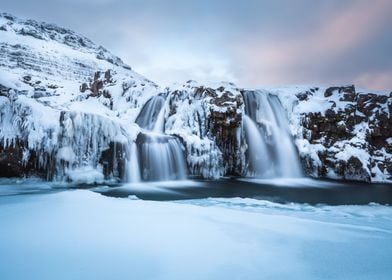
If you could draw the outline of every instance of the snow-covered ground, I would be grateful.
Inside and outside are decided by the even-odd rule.
[[[49,187],[45,183],[35,182],[35,192],[25,185],[13,186],[14,193],[10,192],[10,187],[3,183],[0,198],[0,275],[3,279],[392,279],[392,207],[375,204],[364,206],[311,206],[303,204],[278,204],[262,200],[235,198],[215,198],[164,202],[139,200],[134,197],[126,198],[111,198],[86,190],[63,190],[47,192]]]

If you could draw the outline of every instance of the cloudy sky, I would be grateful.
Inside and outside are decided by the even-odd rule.
[[[192,79],[200,81],[233,81],[240,86],[253,87],[267,85],[302,84],[331,84],[354,83],[360,87],[392,91],[392,0],[277,0],[273,1],[239,0],[197,0],[193,1],[179,0],[37,0],[0,0],[0,9],[20,17],[46,21],[74,29],[98,43],[103,45],[121,58],[138,72],[162,85]]]

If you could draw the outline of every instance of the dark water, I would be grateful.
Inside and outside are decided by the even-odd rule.
[[[49,193],[73,189],[88,189],[106,196],[123,198],[134,197],[145,200],[155,200],[159,201],[193,199],[199,199],[211,197],[217,197],[228,198],[235,197],[259,199],[282,203],[293,202],[297,203],[339,205],[361,205],[375,203],[392,205],[392,184],[368,184],[353,182],[338,183],[333,181],[324,181],[307,179],[285,180],[245,180],[228,178],[215,181],[197,180],[175,181],[168,181],[137,184],[87,185],[57,184],[29,179],[21,181],[10,179],[0,179],[0,196]]]
[[[133,195],[141,199],[150,200],[170,200],[193,199],[199,199],[211,197],[222,197],[227,198],[236,197],[260,199],[283,203],[292,202],[314,204],[342,205],[351,204],[360,205],[372,203],[387,204],[392,204],[392,184],[367,184],[351,182],[343,183],[339,183],[327,181],[314,181],[306,178],[301,184],[301,179],[289,185],[279,182],[269,181],[263,182],[252,182],[233,179],[222,179],[217,181],[192,181],[188,186],[186,181],[181,187],[181,182],[161,182],[156,186],[152,185],[150,190],[148,185],[144,186],[113,186],[108,188],[95,190],[107,196],[120,197],[127,197]]]

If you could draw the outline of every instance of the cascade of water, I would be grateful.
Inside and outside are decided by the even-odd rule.
[[[182,144],[176,137],[168,135],[164,135],[165,111],[165,99],[161,96],[155,96],[148,101],[142,109],[135,122],[142,128],[142,133],[139,134],[135,145],[131,150],[129,161],[129,175],[128,182],[133,177],[137,178],[135,173],[139,174],[139,180],[152,181],[173,180],[186,179],[187,169],[184,154],[184,149]]]
[[[244,116],[244,126],[248,148],[249,170],[249,175],[265,177],[301,177],[301,170],[298,158],[289,130],[286,114],[277,96],[272,95],[257,91],[245,91],[244,96],[246,116]]]
[[[143,107],[135,121],[141,128],[149,131],[153,130],[156,125],[158,119],[160,119],[159,123],[162,123],[163,121],[164,116],[164,112],[162,113],[165,101],[163,97],[158,95],[151,98]]]
[[[154,133],[140,133],[138,139],[139,147],[140,163],[142,174],[142,179],[148,181],[175,180],[186,179],[186,165],[182,147],[182,145],[178,139],[172,136],[156,134]]]
[[[140,170],[138,156],[138,151],[137,146],[135,142],[132,142],[127,162],[127,171],[126,173],[127,181],[131,183],[137,183],[141,181]]]
[[[281,172],[282,177],[300,177],[302,174],[297,152],[293,142],[293,140],[289,130],[289,126],[287,117],[286,113],[279,100],[277,96],[272,95],[268,95],[268,100],[274,114],[276,126],[273,127],[274,131],[275,139],[276,143],[280,143],[276,145],[277,151],[277,155]]]
[[[250,163],[249,169],[249,173],[254,175],[258,175],[265,174],[271,171],[272,165],[272,161],[270,158],[267,144],[265,140],[262,136],[255,122],[248,116],[244,114],[243,118],[244,128],[246,132],[246,140],[248,145],[249,165]]]
[[[163,105],[162,107],[155,122],[155,126],[154,124],[152,131],[156,133],[163,133],[164,131],[164,125],[165,109]]]

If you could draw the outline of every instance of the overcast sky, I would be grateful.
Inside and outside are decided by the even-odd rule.
[[[273,1],[239,0],[199,0],[195,1],[177,0],[48,0],[0,0],[0,9],[20,17],[46,21],[71,28],[107,48],[120,57],[136,71],[164,86],[176,81],[181,82],[191,79],[202,81],[234,81],[238,86],[253,87],[267,85],[306,84],[330,84],[355,83],[357,86],[383,90],[392,90],[392,1],[386,0],[277,0]]]

